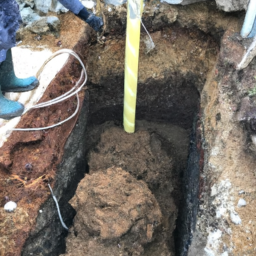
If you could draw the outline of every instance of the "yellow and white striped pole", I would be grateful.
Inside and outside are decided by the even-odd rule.
[[[141,17],[143,9],[143,0],[128,0],[127,9],[127,20],[126,39],[125,62],[124,95],[124,102],[123,123],[125,131],[129,133],[134,133],[135,129],[136,100],[137,96],[138,67],[139,56],[140,38]]]

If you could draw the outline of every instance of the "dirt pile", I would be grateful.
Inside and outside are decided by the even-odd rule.
[[[79,184],[76,194],[70,202],[73,207],[78,211],[74,221],[74,231],[78,236],[71,236],[67,241],[68,251],[67,255],[96,255],[129,255],[139,255],[143,251],[143,246],[154,240],[154,230],[161,224],[161,212],[157,201],[143,181],[138,181],[128,173],[119,168],[112,167],[106,170],[96,172],[91,175],[87,175]]]
[[[169,125],[162,125],[139,121],[138,130],[135,134],[126,134],[121,127],[116,127],[112,122],[101,136],[100,142],[89,152],[89,161],[90,171],[80,183],[74,197],[70,202],[77,212],[71,233],[67,239],[67,255],[82,255],[86,254],[91,256],[118,255],[160,255],[167,256],[174,255],[173,233],[178,212],[178,206],[181,195],[179,179],[182,169],[186,164],[186,153],[188,141],[188,133],[183,129]],[[171,140],[180,138],[180,146],[175,149],[175,144],[167,140],[171,130],[173,131]]]

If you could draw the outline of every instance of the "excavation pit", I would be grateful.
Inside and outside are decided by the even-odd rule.
[[[92,44],[87,58],[88,74],[88,119],[84,141],[88,170],[83,187],[87,187],[84,195],[80,195],[72,199],[74,208],[77,212],[71,234],[66,238],[67,246],[65,255],[82,255],[85,250],[90,256],[97,255],[186,255],[188,247],[191,241],[191,232],[195,226],[199,183],[199,173],[203,156],[201,146],[199,123],[200,95],[208,73],[215,61],[217,45],[211,37],[193,29],[184,29],[173,26],[151,34],[156,46],[151,52],[147,53],[146,45],[147,35],[142,35],[139,66],[139,77],[136,116],[136,131],[133,135],[125,133],[122,127],[124,66],[125,41],[123,36],[108,35],[105,45]],[[121,196],[120,188],[131,189],[122,178],[116,179],[113,175],[116,171],[137,181],[141,182],[149,189],[161,212],[160,222],[150,223],[150,206],[139,219],[135,219],[130,223],[131,216],[124,212],[134,210],[134,205],[126,203],[130,199]],[[116,223],[109,227],[110,218],[111,214],[115,216]],[[101,184],[108,174],[111,181],[106,185]],[[151,199],[146,196],[142,200],[146,207]],[[87,198],[90,194],[90,199],[80,202],[79,197]],[[121,231],[124,225],[130,227],[125,231]],[[122,226],[117,220],[122,219]],[[93,182],[93,189],[89,184]],[[115,181],[120,187],[116,187]]]
[[[135,134],[126,134],[122,127],[124,70],[125,37],[123,33],[117,34],[113,32],[106,35],[106,41],[104,45],[97,44],[94,38],[89,38],[84,47],[83,57],[87,66],[88,80],[86,87],[84,104],[77,123],[65,146],[62,162],[56,166],[58,154],[54,155],[50,160],[58,171],[55,179],[54,192],[59,202],[64,221],[71,228],[69,234],[61,226],[54,202],[50,196],[46,182],[43,183],[35,198],[33,192],[26,192],[22,198],[29,205],[37,197],[49,199],[40,207],[36,225],[23,247],[22,255],[47,255],[56,256],[66,252],[66,255],[79,255],[80,252],[70,246],[73,242],[70,238],[79,239],[80,231],[75,224],[79,209],[75,209],[68,202],[74,196],[78,184],[84,176],[98,175],[112,167],[120,168],[136,183],[141,182],[152,195],[145,192],[144,203],[155,200],[160,212],[156,223],[150,223],[150,206],[140,218],[141,222],[136,219],[131,225],[129,230],[118,237],[102,239],[99,227],[91,228],[84,242],[90,244],[92,238],[98,241],[90,249],[90,256],[108,255],[104,252],[110,249],[110,255],[155,255],[163,253],[163,255],[184,255],[191,240],[191,229],[195,222],[194,216],[197,208],[196,198],[198,186],[199,166],[195,165],[193,176],[193,194],[186,194],[186,187],[191,179],[188,167],[189,163],[197,163],[201,160],[198,151],[200,147],[192,147],[198,144],[198,118],[200,110],[200,95],[208,74],[215,64],[218,48],[212,37],[196,29],[183,29],[176,24],[151,33],[152,39],[157,47],[148,53],[146,47],[147,35],[142,33],[141,42]],[[31,142],[24,142],[11,152],[14,160],[28,150],[34,151],[44,143],[52,150],[58,150],[57,146],[53,148],[51,142],[55,139],[50,132],[41,134]],[[69,76],[79,78],[79,64],[75,62],[70,65],[72,71],[63,78],[58,75],[58,90],[65,78],[69,80],[69,86],[72,86]],[[188,205],[186,200],[193,196],[193,210],[186,215]],[[58,119],[58,107],[50,118]],[[71,100],[69,105],[72,110],[75,106]],[[93,211],[88,211],[88,216],[93,216]],[[38,165],[34,160],[34,171]],[[187,226],[182,225],[185,219]]]

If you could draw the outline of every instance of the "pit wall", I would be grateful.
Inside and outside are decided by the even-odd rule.
[[[220,53],[216,65],[203,90],[201,98],[202,102],[203,116],[202,121],[204,129],[204,135],[205,149],[207,153],[204,170],[200,176],[205,185],[203,190],[200,195],[199,211],[196,229],[189,255],[232,255],[236,256],[241,255],[255,255],[255,227],[256,219],[252,211],[256,208],[255,191],[255,146],[252,139],[254,134],[252,130],[248,128],[249,119],[253,119],[255,114],[253,108],[247,105],[248,112],[241,110],[241,100],[246,97],[253,98],[252,91],[255,86],[255,59],[246,69],[239,71],[235,69],[241,58],[245,50],[244,41],[232,31],[228,30],[225,33],[221,41]],[[240,123],[241,119],[243,115],[243,123]]]

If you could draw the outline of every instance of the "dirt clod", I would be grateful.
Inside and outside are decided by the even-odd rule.
[[[139,247],[143,252],[143,246],[154,239],[154,229],[160,225],[162,215],[158,204],[155,198],[147,187],[144,181],[138,181],[129,174],[120,168],[113,167],[106,170],[100,171],[87,176],[80,182],[75,196],[70,202],[73,207],[78,211],[75,220],[74,230],[79,235],[74,239],[72,244],[77,243],[83,243],[84,250],[90,255],[119,255],[120,251],[128,251],[134,255],[134,251],[137,251],[136,247]],[[85,255],[73,248],[72,253],[66,255]],[[92,240],[95,245],[91,246]],[[136,241],[136,246],[132,246]],[[119,243],[121,248],[117,248]]]

